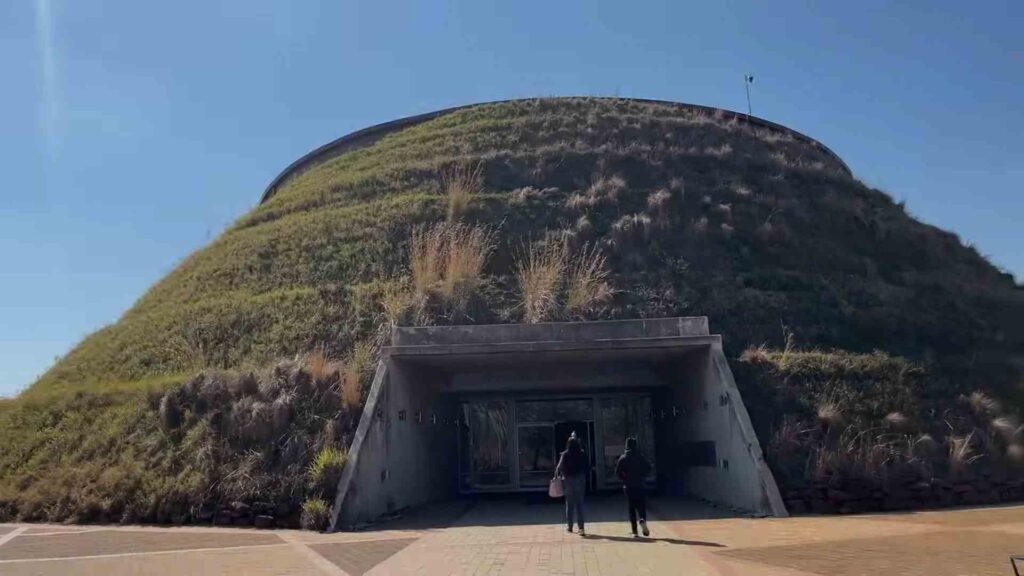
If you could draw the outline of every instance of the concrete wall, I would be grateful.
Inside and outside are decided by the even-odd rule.
[[[631,320],[579,322],[560,322],[529,324],[510,324],[467,326],[418,327],[399,327],[394,329],[392,335],[392,346],[495,344],[534,342],[590,342],[614,339],[663,338],[709,335],[707,316]]]
[[[408,345],[386,348],[373,382],[332,509],[332,529],[351,526],[402,508],[453,497],[457,492],[458,395],[463,394],[520,391],[562,393],[593,392],[615,388],[649,388],[655,393],[655,431],[659,482],[668,494],[687,493],[756,513],[783,516],[787,514],[722,351],[720,337],[702,335],[678,336],[679,330],[706,331],[706,319],[671,319],[530,326],[458,327],[395,330],[394,338]],[[697,442],[712,442],[716,453],[708,466],[690,466],[685,457]],[[481,353],[496,346],[520,347],[515,355]],[[508,342],[500,339],[532,338],[547,336],[554,340]],[[596,338],[626,334],[623,340]],[[575,339],[574,349],[564,350],[566,342]],[[485,341],[481,348],[461,343]],[[434,346],[436,354],[420,354]],[[595,332],[585,331],[593,323]]]
[[[456,466],[457,418],[456,407],[450,398],[441,394],[444,378],[438,371],[422,367],[413,367],[392,359],[385,359],[381,363],[353,444],[349,462],[342,477],[332,512],[332,530],[372,520],[384,514],[408,507],[453,497],[457,489]]]
[[[676,415],[663,424],[659,433],[659,460],[665,463],[662,468],[664,488],[669,494],[690,494],[724,505],[759,514],[783,516],[787,514],[773,477],[764,460],[762,452],[719,342],[702,351],[690,353],[670,369],[678,380],[665,393],[666,407]],[[715,455],[714,466],[700,466],[687,462],[683,455],[698,442],[713,442]]]
[[[662,384],[657,374],[649,364],[640,362],[606,365],[582,365],[573,363],[533,366],[507,366],[486,370],[454,373],[446,386],[446,391],[464,393],[551,391],[556,390],[562,393],[590,393],[615,388],[655,387]]]

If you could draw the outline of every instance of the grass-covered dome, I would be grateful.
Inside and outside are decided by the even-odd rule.
[[[142,391],[176,386],[201,369],[256,370],[316,349],[338,359],[377,339],[386,322],[489,323],[545,319],[630,318],[705,314],[734,359],[753,346],[810,348],[868,354],[877,350],[929,368],[933,378],[915,394],[951,406],[958,395],[980,388],[1013,404],[1021,401],[1020,374],[1024,348],[1024,290],[951,233],[917,221],[886,194],[861,184],[835,154],[810,138],[771,123],[734,113],[672,103],[603,98],[542,98],[464,107],[370,129],[329,145],[298,161],[270,185],[259,205],[150,289],[119,320],[87,337],[16,400],[0,406],[0,432],[13,439],[0,459],[0,510],[55,470],[53,441],[66,417],[87,429],[67,441],[72,463],[101,462],[99,454],[73,446],[89,438],[89,421],[112,410],[124,418],[106,430],[102,446],[132,446],[138,459],[156,458],[171,440],[151,440],[159,426],[145,421],[146,408],[126,408]],[[519,275],[528,256],[549,257],[538,246],[564,246],[565,275],[585,253],[601,270],[602,293],[581,306],[568,305],[567,283],[557,279],[539,311],[524,303]],[[447,242],[480,233],[484,249],[469,284],[431,295],[414,260],[439,222],[447,222]],[[791,406],[773,404],[771,391],[752,389],[753,376],[743,391],[770,408],[757,427],[764,436]],[[160,456],[170,478],[188,468],[179,456]],[[149,431],[134,439],[114,437],[128,425]],[[196,472],[195,487],[214,481]],[[150,397],[148,410],[156,411],[159,397]],[[156,444],[136,446],[142,436]],[[843,378],[827,371],[820,378]]]

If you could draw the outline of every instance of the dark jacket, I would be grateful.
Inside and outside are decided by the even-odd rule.
[[[651,470],[651,467],[647,460],[636,450],[626,450],[616,463],[615,474],[627,488],[635,488],[642,487],[645,479]]]
[[[587,473],[588,463],[586,453],[582,450],[575,452],[567,450],[560,453],[560,457],[556,470],[556,476],[562,476],[569,477],[581,475]]]

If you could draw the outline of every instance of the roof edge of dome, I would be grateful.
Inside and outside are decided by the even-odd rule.
[[[664,100],[637,98],[578,96],[559,96],[555,97],[521,98],[466,104],[409,116],[377,124],[349,133],[312,150],[290,164],[275,177],[265,189],[260,200],[260,205],[273,197],[283,184],[298,174],[327,160],[339,156],[344,153],[371,145],[381,138],[397,131],[458,111],[480,106],[535,100],[563,100],[574,99],[619,100],[676,106],[698,111],[723,114],[727,117],[737,118],[758,126],[787,133],[802,141],[819,148],[827,155],[837,162],[846,173],[852,176],[852,172],[846,163],[832,150],[817,140],[797,131],[780,124],[754,116],[721,108]]]

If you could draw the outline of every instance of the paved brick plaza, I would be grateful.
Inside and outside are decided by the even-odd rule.
[[[656,501],[651,540],[636,540],[629,536],[622,503],[618,498],[601,498],[590,501],[587,538],[565,533],[559,505],[548,502],[525,502],[521,499],[481,501],[470,506],[462,501],[435,506],[369,531],[323,535],[296,531],[264,531],[239,529],[120,527],[0,524],[0,575],[127,574],[331,574],[335,575],[438,574],[534,574],[539,575],[714,574],[742,576],[878,575],[915,575],[944,576],[1013,574],[1007,556],[1024,553],[1024,506],[863,516],[754,519],[731,517],[700,505],[678,501]]]

